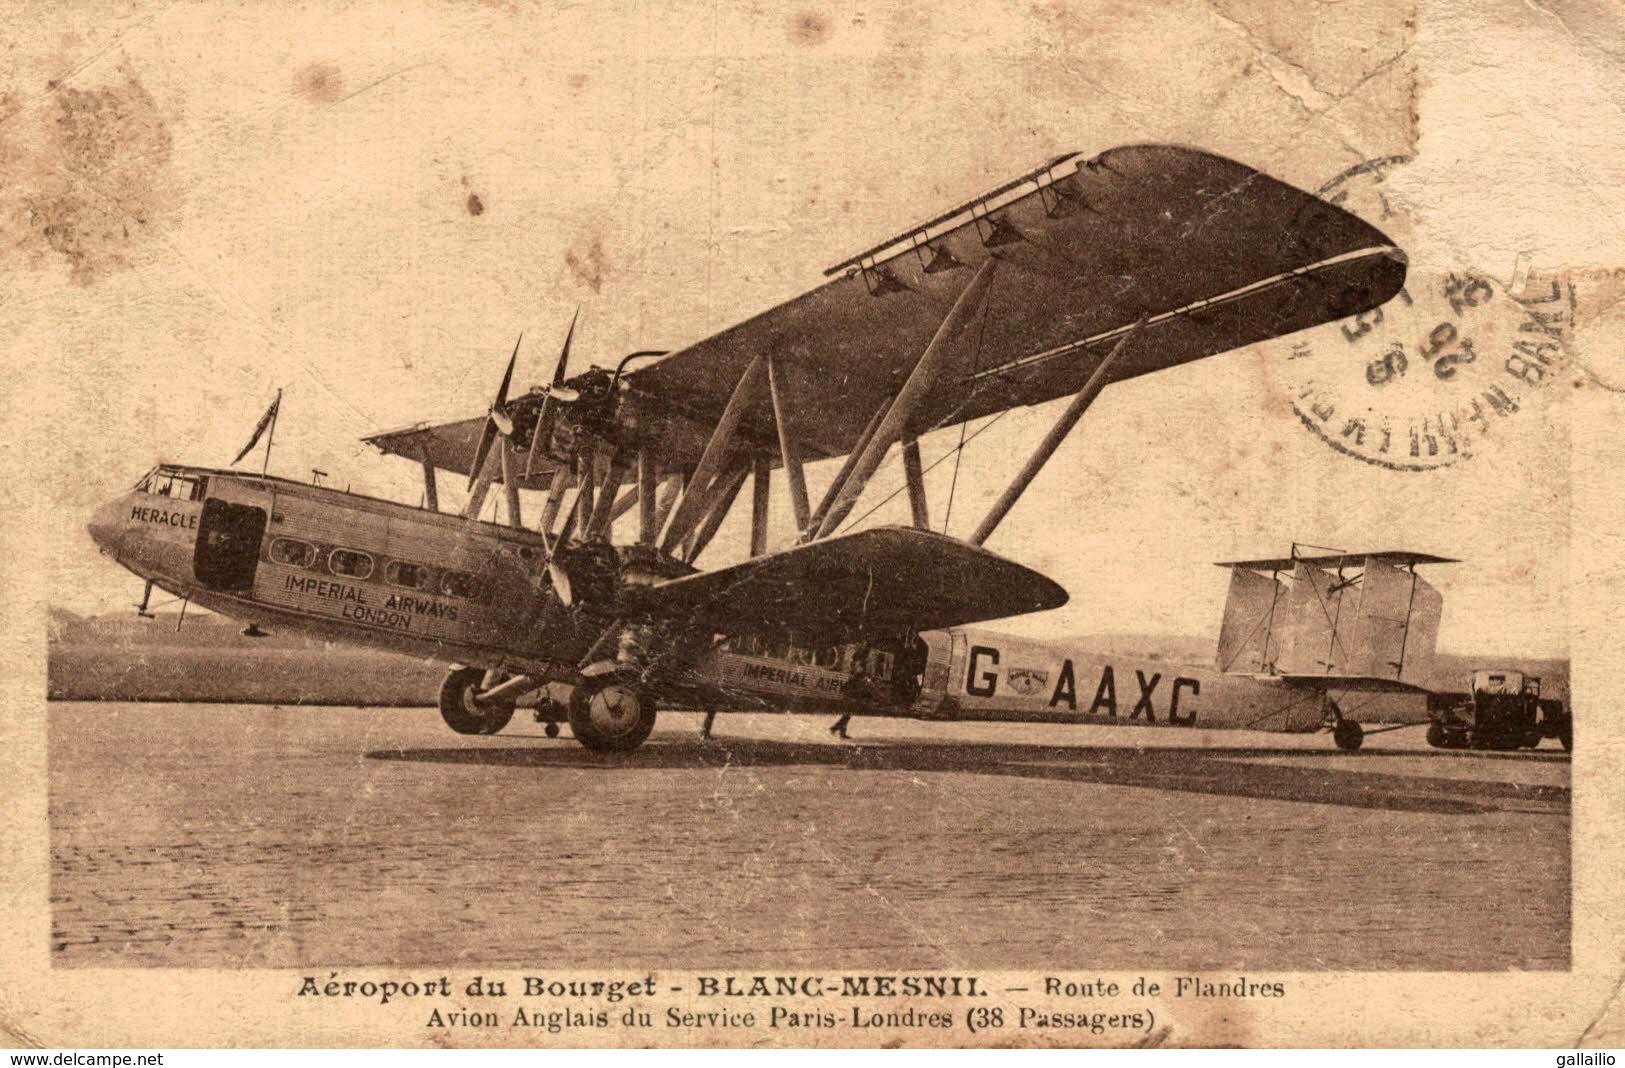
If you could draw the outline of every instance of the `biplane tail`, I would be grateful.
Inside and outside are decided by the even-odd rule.
[[[1231,582],[1220,630],[1216,663],[1221,672],[1278,677],[1287,683],[1329,689],[1377,691],[1414,691],[1428,688],[1442,613],[1442,594],[1416,572],[1417,565],[1456,562],[1442,557],[1412,552],[1390,551],[1302,555],[1295,550],[1286,558],[1220,562],[1231,570]]]

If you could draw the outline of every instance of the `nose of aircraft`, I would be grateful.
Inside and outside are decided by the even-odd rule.
[[[120,534],[122,527],[123,509],[119,501],[108,501],[96,509],[89,520],[86,528],[93,541],[104,552],[115,555],[119,547]]]

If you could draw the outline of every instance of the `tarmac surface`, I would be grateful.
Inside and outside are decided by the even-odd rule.
[[[650,743],[626,757],[591,753],[566,737],[549,741],[522,710],[501,736],[456,737],[431,709],[351,709],[179,704],[53,703],[49,730],[53,959],[58,966],[274,967],[409,964],[603,968],[1260,969],[1562,970],[1570,963],[1570,761],[1553,742],[1535,753],[1438,752],[1415,729],[1374,736],[1360,754],[1338,753],[1328,737],[1138,729],[853,720],[853,742],[831,739],[826,718],[723,714],[712,743],[698,739],[698,715],[663,713]]]

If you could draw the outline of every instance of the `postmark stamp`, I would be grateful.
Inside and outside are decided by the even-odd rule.
[[[1411,256],[1406,285],[1387,303],[1340,320],[1302,338],[1287,341],[1284,374],[1294,412],[1305,428],[1334,450],[1367,463],[1398,471],[1430,471],[1470,458],[1498,427],[1537,401],[1545,387],[1568,377],[1575,302],[1572,283],[1522,270],[1512,287],[1483,271],[1459,265],[1459,257],[1422,247],[1410,211],[1386,179],[1410,157],[1393,156],[1364,161],[1338,174],[1316,191],[1317,195],[1373,223]]]

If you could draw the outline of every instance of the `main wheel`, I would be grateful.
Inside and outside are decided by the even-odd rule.
[[[1443,749],[1449,747],[1445,730],[1442,724],[1435,722],[1428,727],[1425,735],[1427,743],[1431,747]]]
[[[1565,751],[1572,752],[1573,747],[1572,726],[1565,726],[1560,730],[1559,739],[1562,747]]]
[[[1355,751],[1361,748],[1364,738],[1363,728],[1355,721],[1343,719],[1338,721],[1334,727],[1333,732],[1334,742],[1338,748],[1347,751]]]
[[[626,752],[635,749],[647,739],[654,727],[656,711],[652,700],[632,683],[611,676],[590,680],[576,689],[569,704],[568,717],[575,738],[589,749],[597,751]]]
[[[511,720],[515,706],[512,701],[479,702],[474,698],[482,687],[485,672],[479,668],[465,667],[449,672],[442,684],[439,697],[439,706],[444,721],[455,732],[466,735],[490,735],[501,731]]]

